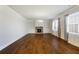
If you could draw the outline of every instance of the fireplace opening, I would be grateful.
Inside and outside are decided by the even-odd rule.
[[[37,32],[41,32],[41,29],[37,29]]]
[[[36,31],[36,33],[43,33],[43,27],[35,27]]]

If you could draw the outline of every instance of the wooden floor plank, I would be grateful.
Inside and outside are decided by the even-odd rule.
[[[59,38],[58,38],[55,36],[51,34],[29,34],[25,36],[12,44],[1,51],[0,52],[2,54],[78,54],[79,52],[79,48],[74,46]]]

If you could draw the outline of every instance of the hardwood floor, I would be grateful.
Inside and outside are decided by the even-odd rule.
[[[47,34],[29,34],[25,36],[19,40],[15,42],[1,51],[0,52],[2,54],[76,54],[77,53],[78,55],[79,51],[79,48],[72,45],[61,39],[54,36],[55,35]]]

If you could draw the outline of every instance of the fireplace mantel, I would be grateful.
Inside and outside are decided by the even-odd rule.
[[[38,26],[36,27],[35,28],[35,32],[38,33],[43,33],[43,27],[42,26]]]

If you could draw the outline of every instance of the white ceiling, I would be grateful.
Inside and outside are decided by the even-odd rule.
[[[49,19],[53,18],[60,13],[66,10],[68,10],[66,9],[73,7],[70,5],[10,5],[12,6],[8,6],[10,7],[20,14],[24,17],[30,19]]]

